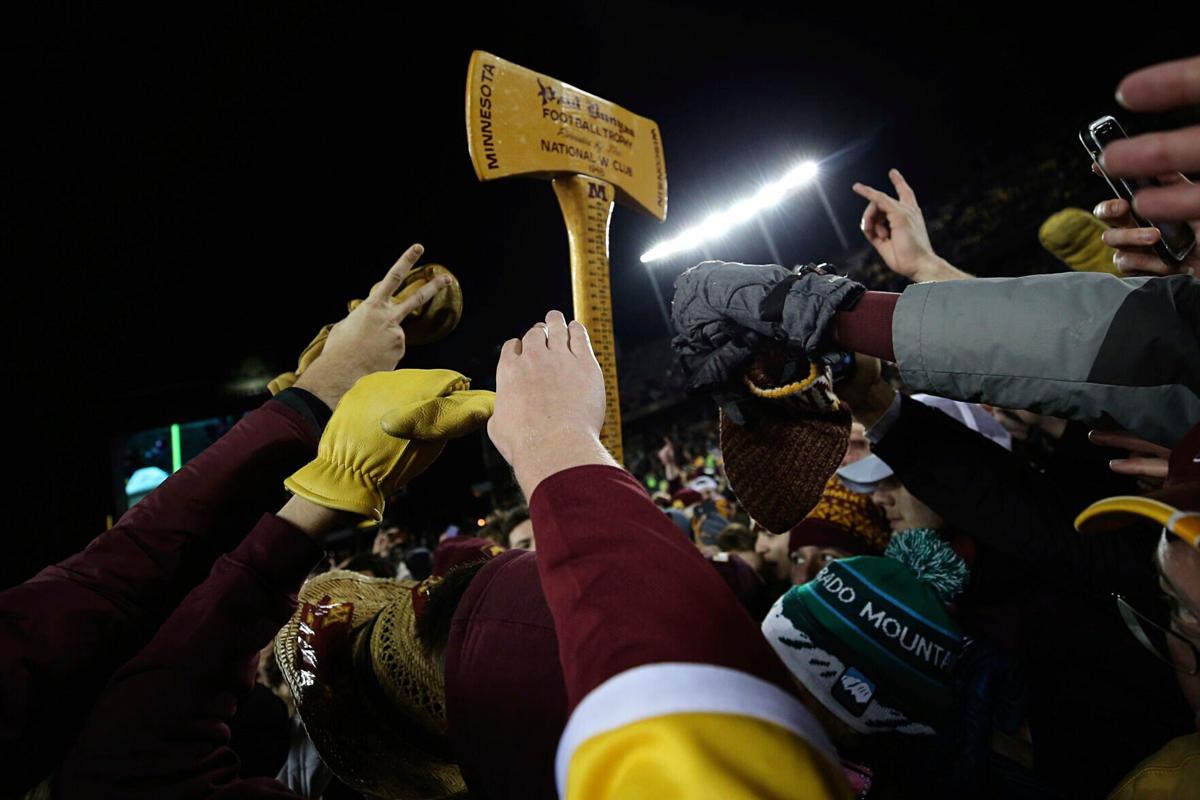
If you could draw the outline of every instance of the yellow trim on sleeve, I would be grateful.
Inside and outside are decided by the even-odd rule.
[[[565,800],[670,800],[674,798],[725,800],[782,800],[786,798],[853,798],[840,769],[804,739],[783,727],[754,718],[718,713],[686,713],[654,717],[612,729],[585,741],[571,755],[566,782]]]

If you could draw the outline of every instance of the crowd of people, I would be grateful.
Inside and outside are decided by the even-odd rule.
[[[672,307],[676,354],[691,391],[716,401],[714,422],[665,437],[627,472],[600,443],[606,391],[586,327],[554,310],[502,347],[493,394],[455,371],[398,369],[418,320],[462,307],[451,275],[414,269],[424,250],[414,244],[340,323],[323,328],[294,371],[271,382],[274,396],[142,499],[84,550],[0,595],[0,740],[7,756],[0,795],[16,797],[753,798],[817,797],[1200,798],[1200,290],[1193,273],[1200,256],[1165,261],[1154,249],[1161,221],[1182,221],[1200,236],[1200,189],[1181,174],[1200,171],[1200,128],[1184,128],[1113,143],[1101,157],[1102,173],[1140,188],[1134,200],[1106,200],[1071,234],[1092,237],[1076,248],[1047,232],[1070,271],[981,281],[933,252],[914,189],[893,169],[890,192],[855,183],[866,204],[861,230],[889,269],[912,282],[900,293],[873,291],[829,268],[702,262],[679,277]],[[420,502],[419,476],[451,441],[485,429],[525,498],[435,542],[418,538],[391,517],[389,505]],[[1119,85],[1118,101],[1134,112],[1200,105],[1200,57],[1133,72]],[[341,528],[373,529],[370,547],[330,558],[325,537]]]

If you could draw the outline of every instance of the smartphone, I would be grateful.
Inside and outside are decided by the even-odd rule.
[[[1162,186],[1156,178],[1113,178],[1104,171],[1099,161],[1100,154],[1110,142],[1129,137],[1114,116],[1108,115],[1093,121],[1080,131],[1079,136],[1081,142],[1116,195],[1132,203],[1135,192],[1143,188]],[[1140,227],[1152,227],[1158,229],[1161,235],[1154,247],[1159,256],[1166,262],[1181,261],[1195,248],[1195,235],[1187,223],[1173,221],[1160,223],[1144,219],[1133,212],[1134,218]]]

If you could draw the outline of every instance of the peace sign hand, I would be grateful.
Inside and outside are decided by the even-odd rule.
[[[330,330],[320,356],[303,373],[294,385],[312,392],[333,409],[341,397],[359,378],[372,373],[393,370],[406,353],[406,339],[402,324],[407,317],[434,297],[451,279],[447,276],[438,277],[398,304],[391,302],[392,295],[399,290],[405,278],[425,252],[421,245],[415,243],[405,251],[380,282],[374,286],[368,297]]]
[[[967,278],[971,276],[955,268],[935,253],[929,239],[923,214],[918,204],[915,193],[898,170],[892,169],[888,174],[896,193],[896,197],[861,183],[852,184],[853,191],[869,201],[860,226],[864,235],[890,270],[916,282]]]

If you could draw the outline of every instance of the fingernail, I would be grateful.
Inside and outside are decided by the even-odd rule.
[[[1099,217],[1105,216],[1107,212],[1107,203],[1103,201],[1096,205],[1093,211],[1093,215]]]
[[[1114,97],[1117,103],[1126,108],[1126,106],[1120,86],[1115,91]]]
[[[1126,459],[1114,459],[1109,461],[1110,468],[1121,465],[1125,463]]]
[[[1149,244],[1153,244],[1156,238],[1155,232],[1148,230],[1139,233],[1139,240],[1144,243]]]
[[[1104,244],[1111,246],[1111,241],[1110,243],[1109,238],[1110,230],[1105,230],[1101,235],[1101,239]]]
[[[1102,151],[1098,157],[1097,162],[1100,166],[1102,170],[1106,169],[1105,164],[1105,153]]]

